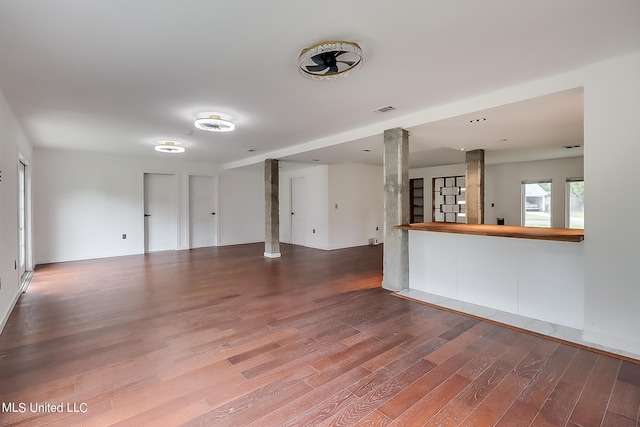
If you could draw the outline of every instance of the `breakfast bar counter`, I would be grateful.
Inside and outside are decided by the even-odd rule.
[[[454,301],[459,301],[579,330],[583,329],[584,315],[583,230],[522,227],[515,226],[438,223],[416,223],[395,227],[402,230],[408,230],[409,239],[409,291],[413,290]]]
[[[581,242],[584,238],[584,229],[547,228],[499,225],[479,224],[465,224],[434,222],[416,223],[396,226],[395,228],[406,230],[439,232],[461,234],[481,235],[488,236],[518,238],[572,242]]]

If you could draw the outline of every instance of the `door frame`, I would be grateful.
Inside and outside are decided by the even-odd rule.
[[[299,211],[304,213],[304,203],[302,209],[300,206],[296,207],[294,205],[294,182],[296,179],[298,183],[302,183],[304,186],[305,178],[306,177],[300,176],[296,177],[291,177],[289,182],[290,186],[289,190],[290,194],[289,213],[289,218],[290,222],[289,226],[289,240],[290,244],[293,244],[301,246],[306,246],[307,242],[304,233],[301,240],[299,235],[297,239],[299,240],[295,241],[294,224],[294,208]],[[302,221],[306,220],[303,215],[298,214],[298,218],[302,217]],[[297,189],[300,191],[300,188]]]
[[[33,242],[33,225],[32,202],[32,168],[30,162],[20,153],[18,153],[18,161],[16,174],[19,186],[21,164],[24,165],[24,218],[25,270],[23,274],[18,278],[21,290],[25,292],[33,275],[34,269]],[[20,251],[19,232],[20,234],[20,218],[17,218],[16,231],[18,234],[18,246],[17,250]]]

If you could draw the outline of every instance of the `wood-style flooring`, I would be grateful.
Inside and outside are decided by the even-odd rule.
[[[640,394],[640,365],[577,348],[393,296],[381,287],[382,246],[370,246],[328,252],[283,244],[281,259],[264,259],[262,243],[44,265],[38,268],[27,293],[22,296],[0,338],[0,425],[171,426],[531,426],[639,426]]]

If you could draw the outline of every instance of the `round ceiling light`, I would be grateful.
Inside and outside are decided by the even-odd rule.
[[[209,117],[203,118],[198,118],[194,123],[195,127],[202,130],[214,132],[229,132],[235,130],[235,125],[231,121],[223,119],[217,115],[210,115]]]
[[[362,50],[358,44],[353,42],[337,41],[329,41],[320,43],[305,49],[301,53],[298,60],[298,67],[301,75],[312,80],[332,80],[348,76],[361,67],[363,62]]]
[[[181,153],[185,151],[185,148],[181,146],[176,145],[174,142],[168,141],[160,145],[156,145],[155,148],[156,151],[164,153],[169,153],[174,154]]]

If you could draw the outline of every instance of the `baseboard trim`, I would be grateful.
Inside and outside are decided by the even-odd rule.
[[[4,314],[3,318],[0,324],[0,335],[1,335],[18,301],[23,292],[20,289],[16,294],[12,302],[9,307],[8,311]]]
[[[279,258],[281,257],[281,253],[272,253],[264,252],[264,257],[269,258]]]

